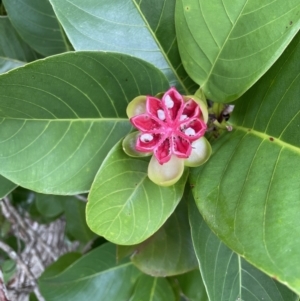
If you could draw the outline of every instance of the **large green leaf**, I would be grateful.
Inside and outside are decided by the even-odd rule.
[[[182,65],[177,46],[174,21],[175,0],[152,1],[146,0],[139,1],[135,0],[123,1],[125,0],[104,0],[100,1],[96,0],[72,0],[68,1],[54,0],[50,0],[58,17],[75,49],[78,50],[93,50],[116,51],[132,55],[143,59],[151,63],[163,71],[169,80],[171,85],[177,86],[181,90],[187,94],[191,93],[196,89],[195,84],[187,75]]]
[[[300,294],[300,265],[294,263],[299,261],[300,238],[300,227],[298,210],[300,197],[299,175],[300,165],[300,103],[299,99],[300,91],[300,35],[299,33],[284,54],[265,76],[237,102],[232,119],[233,131],[224,135],[213,144],[213,153],[211,158],[203,167],[193,170],[192,181],[195,185],[194,196],[197,204],[205,219],[213,230],[226,244],[260,269],[284,283]]]
[[[74,194],[79,192],[88,191],[103,159],[114,144],[130,131],[131,127],[126,116],[126,106],[136,95],[147,94],[153,95],[168,88],[168,82],[162,73],[151,65],[138,59],[119,54],[88,52],[79,52],[63,54],[32,63],[3,75],[0,78],[0,174],[20,185],[39,192],[53,194]]]
[[[172,279],[176,279],[181,291],[181,293],[184,297],[184,301],[208,301],[208,297],[207,296],[205,287],[200,273],[199,269],[196,269],[192,271],[181,275],[178,275]]]
[[[82,257],[82,254],[78,252],[70,252],[63,255],[56,260],[56,261],[46,268],[42,275],[40,276],[39,280],[41,283],[45,279],[49,278],[54,277],[61,273],[68,268],[72,264],[80,258]]]
[[[92,230],[99,235],[104,237],[108,240],[118,244],[130,245],[142,242],[158,230],[175,209],[182,196],[187,176],[187,172],[185,172],[180,180],[174,185],[167,187],[158,186],[151,181],[147,175],[147,170],[149,158],[133,158],[126,155],[120,142],[110,151],[100,168],[92,185],[87,206],[87,223]]]
[[[12,182],[0,175],[0,199],[7,195],[9,193],[18,186],[16,184]]]
[[[135,247],[131,259],[136,266],[145,273],[150,275],[163,277],[185,273],[196,268],[197,266],[197,261],[191,239],[191,233],[188,218],[187,203],[184,195],[184,199],[180,203],[172,215],[168,219],[164,225],[152,236],[147,240]]]
[[[0,19],[0,74],[8,71],[11,69],[21,66],[26,62],[32,61],[38,58],[38,56],[20,37],[16,31],[13,27],[8,17],[1,16]]]
[[[284,286],[260,271],[251,265],[246,261],[223,244],[213,232],[209,228],[198,211],[194,202],[190,203],[190,220],[192,231],[192,235],[196,253],[198,257],[202,276],[206,286],[210,301],[234,301],[238,300],[253,301],[261,300],[268,301],[294,301],[298,300],[298,296]]]
[[[88,243],[90,241],[95,238],[96,235],[90,230],[86,222],[85,216],[86,204],[85,202],[79,200],[74,197],[68,197],[64,202],[64,208],[66,220],[66,232],[73,238],[84,243]]]
[[[68,197],[63,196],[51,195],[42,194],[36,193],[36,202],[35,202],[37,210],[44,216],[48,218],[52,218],[56,217],[64,212],[64,203]]]
[[[176,27],[180,52],[183,64],[191,78],[200,85],[208,98],[220,102],[226,102],[237,99],[264,74],[281,54],[300,27],[300,0],[255,0],[251,1],[245,0],[236,0],[232,1],[214,0],[210,1],[202,0],[182,0],[177,2],[176,9]]]
[[[176,301],[174,292],[173,292],[172,288],[169,283],[165,278],[161,278],[151,277],[147,275],[141,275],[138,279],[135,288],[134,292],[132,296],[128,301],[142,301],[140,300],[147,301]]]
[[[106,244],[95,249],[83,256],[61,272],[55,275],[42,275],[39,281],[40,290],[46,301],[80,301],[85,300],[120,301],[129,300],[133,290],[136,281],[140,273],[131,263],[125,261],[116,265],[115,246],[111,244]]]
[[[35,50],[42,55],[47,56],[67,51],[69,48],[63,31],[48,0],[3,0],[3,2],[9,18],[17,31],[24,40],[26,42]]]

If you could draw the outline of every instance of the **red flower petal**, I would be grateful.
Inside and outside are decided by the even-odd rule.
[[[177,157],[182,158],[188,158],[190,155],[192,150],[190,141],[188,139],[184,139],[183,137],[174,135],[172,138],[172,153],[176,155]]]
[[[184,104],[184,108],[181,116],[185,117],[190,118],[198,117],[200,114],[200,109],[197,103],[192,99],[190,99]],[[184,120],[182,117],[181,120]]]
[[[184,104],[182,96],[178,93],[176,89],[172,87],[165,93],[162,99],[163,104],[165,113],[166,115],[167,121],[172,122],[176,120],[180,116],[183,109],[183,104]]]
[[[161,135],[159,134],[155,134],[146,133],[139,135],[139,136],[136,143],[136,148],[138,151],[145,152],[153,151],[156,146],[157,146],[161,139]]]
[[[161,128],[161,125],[156,121],[150,117],[149,118],[148,114],[143,114],[132,117],[130,120],[133,125],[138,129],[143,132],[155,131]]]
[[[167,162],[170,160],[172,153],[171,155],[171,150],[170,139],[168,138],[166,139],[164,139],[162,143],[161,142],[155,150],[154,148],[154,154],[159,163],[162,164]]]
[[[147,101],[146,106],[148,114],[152,117],[157,118],[162,121],[166,119],[164,118],[163,118],[165,114],[164,115],[163,105],[162,101],[154,97],[147,97]]]
[[[186,123],[182,123],[180,126],[181,131],[184,137],[190,141],[194,141],[198,139],[204,135],[207,128],[206,124],[201,120],[197,118],[195,118],[191,120],[187,120]]]

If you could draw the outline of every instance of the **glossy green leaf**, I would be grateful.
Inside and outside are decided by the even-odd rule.
[[[188,216],[186,200],[184,198],[180,203],[172,215],[168,219],[164,225],[152,236],[147,240],[135,247],[131,260],[137,267],[145,273],[150,275],[163,277],[185,273],[197,267],[197,263],[191,239],[191,235]]]
[[[135,248],[136,245],[117,245],[117,262],[118,262],[125,258],[129,256],[134,252]]]
[[[13,27],[8,17],[0,16],[0,74],[8,71],[11,69],[21,66],[26,62],[32,61],[38,58],[38,56],[20,37],[16,31]]]
[[[146,275],[141,275],[138,279],[132,296],[129,301],[166,301],[176,301],[174,293],[168,281],[164,278],[159,278],[153,277]]]
[[[168,82],[162,73],[151,65],[141,60],[124,55],[113,53],[79,52],[59,55],[35,62],[0,76],[0,173],[17,184],[39,192],[51,194],[75,194],[89,190],[96,173],[102,161],[112,146],[130,131],[131,126],[126,117],[126,106],[136,95],[147,94],[153,95],[168,88]]]
[[[67,197],[63,196],[52,195],[38,194],[37,192],[36,197],[36,205],[37,209],[43,216],[48,217],[50,218],[55,217],[63,213],[64,209],[64,205],[63,203]]]
[[[279,283],[251,265],[245,260],[231,250],[221,242],[218,238],[209,228],[198,211],[194,202],[190,202],[190,220],[192,231],[192,235],[196,253],[198,258],[202,275],[209,297],[209,301],[235,301],[239,300],[252,301],[262,300],[267,301],[294,301],[298,300],[298,296],[283,285]]]
[[[181,199],[187,177],[187,171],[176,184],[168,187],[163,187],[155,185],[147,176],[148,160],[144,158],[133,158],[126,155],[122,148],[120,141],[110,152],[101,166],[93,184],[91,189],[87,206],[87,223],[92,230],[99,235],[104,237],[108,240],[118,244],[130,245],[142,242],[158,230],[172,213]]]
[[[86,203],[77,199],[74,197],[68,197],[64,202],[64,206],[66,221],[66,232],[73,238],[82,242],[87,243],[94,238],[95,238],[95,234],[91,231],[87,225],[85,217]]]
[[[200,273],[199,269],[195,269],[195,270],[189,272],[181,275],[178,275],[174,278],[178,284],[181,292],[181,294],[185,301],[209,301],[207,296],[205,287]]]
[[[231,119],[233,130],[224,135],[213,144],[213,154],[209,161],[201,168],[193,169],[191,180],[195,184],[194,195],[197,204],[206,221],[213,230],[228,246],[241,255],[257,267],[273,277],[286,284],[295,291],[300,293],[300,265],[294,264],[299,260],[300,238],[300,229],[298,209],[300,194],[299,176],[300,164],[300,104],[299,100],[300,90],[300,35],[299,33],[283,55],[264,77],[238,101]]]
[[[78,252],[71,252],[63,255],[56,260],[56,261],[46,268],[42,275],[40,276],[39,281],[41,281],[41,282],[45,279],[49,278],[54,277],[61,273],[68,268],[72,264],[80,258],[81,258],[82,254]]]
[[[23,39],[26,42],[35,50],[42,55],[47,56],[67,51],[69,48],[63,31],[57,19],[49,1],[50,0],[3,0],[3,3],[7,12],[8,16],[16,30]]]
[[[42,294],[47,301],[80,301],[85,300],[120,301],[129,300],[133,290],[136,281],[140,273],[130,262],[123,262],[116,265],[115,246],[111,244],[106,244],[93,250],[76,261],[62,272],[57,275],[50,277],[42,277],[39,281],[39,286]]]
[[[0,175],[0,199],[4,197],[13,190],[18,186],[16,184],[12,182]]]
[[[174,18],[175,0],[152,1],[142,0],[143,1],[131,0],[127,1],[119,0],[104,0],[100,1],[96,0],[89,0],[85,1],[77,0],[64,1],[58,0],[50,0],[58,17],[75,49],[78,50],[98,50],[120,52],[141,58],[151,63],[164,72],[172,86],[176,86],[186,94],[194,93],[196,85],[187,75],[182,65],[177,46],[175,31]]]
[[[219,102],[228,102],[236,99],[254,84],[272,65],[282,53],[300,27],[300,0],[255,0],[251,1],[245,0],[224,1],[220,0],[207,1],[203,0],[182,0],[177,2],[176,9],[176,29],[179,47],[183,65],[193,80],[199,84],[209,99]]]

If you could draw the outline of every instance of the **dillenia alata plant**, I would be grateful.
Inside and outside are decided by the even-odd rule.
[[[299,205],[300,193],[299,177],[300,163],[300,0],[163,0],[159,1],[89,0],[0,0],[0,41],[0,81],[0,199],[18,186],[54,198],[46,202],[45,211],[66,212],[66,225],[70,228],[69,214],[79,225],[88,226],[95,234],[74,227],[86,246],[96,234],[108,242],[84,255],[64,270],[54,276],[52,267],[40,280],[41,291],[47,301],[118,300],[138,301],[151,298],[161,301],[189,300],[230,301],[244,300],[299,301],[300,287],[299,251],[300,247]],[[78,218],[64,205],[55,207],[55,203],[73,203],[68,196],[88,193],[88,203],[79,203],[84,210]],[[189,297],[184,288],[186,283],[197,288]],[[131,254],[116,264],[116,248],[119,258]],[[201,282],[204,294],[202,299],[198,294]],[[38,196],[36,204],[43,203]],[[169,285],[172,278],[176,286]]]

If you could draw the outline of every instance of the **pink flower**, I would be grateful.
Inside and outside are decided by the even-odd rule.
[[[123,147],[126,153],[136,156],[154,154],[149,164],[148,173],[149,178],[157,184],[166,186],[174,184],[181,176],[184,169],[184,165],[191,166],[197,166],[205,162],[208,158],[211,151],[210,146],[206,139],[203,137],[207,128],[206,124],[208,116],[206,105],[201,100],[194,96],[183,96],[172,86],[162,97],[162,99],[150,96],[140,96],[134,99],[127,107],[127,114],[131,122],[139,131],[131,134],[123,143]]]

